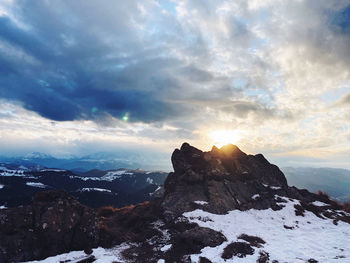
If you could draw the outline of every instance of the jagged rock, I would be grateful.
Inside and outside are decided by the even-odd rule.
[[[350,223],[350,216],[342,210],[342,206],[331,200],[325,195],[312,194],[306,190],[300,190],[294,187],[288,187],[285,177],[278,167],[269,163],[262,155],[247,155],[236,146],[230,145],[220,148],[213,147],[211,151],[205,153],[185,143],[180,149],[176,149],[171,157],[175,172],[170,173],[165,183],[163,197],[137,205],[121,208],[105,207],[95,211],[84,206],[63,191],[42,192],[37,195],[32,205],[0,211],[0,262],[8,262],[38,259],[74,250],[85,250],[88,255],[83,260],[92,261],[94,256],[90,248],[98,246],[111,247],[127,242],[130,246],[121,252],[128,262],[156,262],[160,259],[170,262],[191,262],[190,254],[197,253],[206,246],[217,247],[225,241],[230,244],[224,249],[222,257],[226,259],[233,257],[244,257],[258,252],[257,262],[276,262],[264,247],[264,236],[249,235],[241,233],[234,239],[221,230],[201,227],[199,222],[215,222],[210,216],[195,217],[195,222],[183,212],[201,209],[213,213],[222,214],[232,210],[265,209],[279,210],[293,202],[296,217],[307,216],[308,211],[314,213],[320,220],[328,218],[335,224],[345,222]],[[298,220],[295,220],[296,225],[284,225],[292,233],[298,226]],[[199,261],[205,263],[213,259],[200,257]],[[315,201],[322,202],[322,206],[317,206]],[[240,224],[233,226],[239,228]]]
[[[253,207],[262,209],[272,207],[275,203],[271,189],[278,189],[285,192],[288,187],[286,179],[278,167],[269,163],[261,154],[253,155],[248,155],[241,151],[237,146],[231,145],[224,146],[220,149],[214,146],[210,152],[203,152],[191,146],[187,143],[184,143],[181,148],[174,151],[171,158],[174,169],[174,172],[169,174],[165,184],[165,192],[162,203],[165,216],[169,221],[187,211],[193,210],[195,201],[203,201],[209,203],[202,208],[210,212],[222,214],[234,209],[248,209]],[[250,198],[258,193],[267,195],[258,202]]]
[[[93,210],[82,205],[72,197],[63,191],[49,191],[38,193],[31,205],[17,208],[2,210],[0,214],[0,262],[24,261],[43,258],[73,250],[80,250],[95,247],[98,242],[99,236],[98,221]]]

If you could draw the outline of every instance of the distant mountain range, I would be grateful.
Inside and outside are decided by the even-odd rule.
[[[285,167],[281,168],[287,179],[289,185],[307,189],[312,192],[317,192],[319,189],[327,193],[333,198],[337,199],[341,202],[350,202],[350,171],[345,169],[329,168],[319,168],[301,167],[297,168],[293,167]]]
[[[106,170],[125,168],[135,169],[135,168],[163,170],[170,170],[170,162],[168,161],[168,157],[161,154],[151,154],[149,155],[130,152],[120,152],[116,153],[100,152],[79,157],[72,156],[64,158],[57,158],[47,154],[38,152],[34,152],[23,156],[10,157],[6,156],[0,156],[0,162],[11,164],[21,165],[33,168],[36,166],[41,167],[51,167],[71,170],[77,172],[85,172],[93,169]]]
[[[149,170],[154,171],[159,167],[160,159],[146,160],[140,155],[134,155],[132,161],[128,160],[130,155],[124,158],[119,154],[99,153],[82,157],[56,158],[46,154],[36,152],[20,157],[0,157],[0,207],[11,207],[19,205],[29,204],[36,192],[44,190],[63,189],[69,192],[84,204],[93,207],[109,205],[120,207],[153,199],[155,191],[162,186],[168,174],[164,172],[150,172],[136,167],[142,167],[141,163],[149,162]],[[350,171],[344,169],[303,167],[305,168],[285,167],[281,169],[285,175],[290,185],[316,192],[322,190],[341,202],[350,202]]]
[[[180,149],[175,149],[171,157],[174,172],[168,174],[161,197],[140,204],[117,209],[112,207],[93,209],[81,204],[70,195],[78,196],[80,202],[107,200],[131,200],[152,199],[160,189],[166,174],[135,170],[121,169],[106,171],[95,170],[81,174],[55,169],[45,169],[35,172],[20,170],[7,170],[2,172],[2,179],[22,179],[22,188],[3,180],[0,192],[5,191],[9,194],[21,193],[24,187],[38,188],[65,187],[68,192],[56,190],[37,193],[31,204],[0,210],[0,262],[76,262],[123,262],[134,263],[147,262],[168,263],[172,262],[217,263],[239,262],[258,263],[286,262],[290,263],[349,262],[350,256],[350,207],[335,202],[322,193],[316,194],[287,184],[287,179],[277,166],[272,164],[261,154],[252,155],[242,152],[237,146],[227,145],[204,152],[184,142]],[[332,175],[337,176],[329,171],[325,173],[324,183]],[[320,178],[316,173],[314,178],[318,184]],[[305,177],[312,170],[305,170]]]
[[[0,163],[0,208],[12,207],[29,204],[36,193],[45,190],[63,189],[75,197],[82,203],[91,207],[111,206],[120,207],[151,200],[161,193],[162,189],[167,173],[154,171],[145,171],[137,169],[116,169],[103,171],[95,169],[82,173],[75,173],[69,170],[53,169],[46,168],[39,165],[29,166]]]

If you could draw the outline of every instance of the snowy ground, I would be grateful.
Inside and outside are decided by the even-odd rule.
[[[128,245],[124,243],[111,249],[105,249],[100,247],[95,249],[93,249],[93,251],[92,255],[94,255],[96,259],[97,260],[93,262],[95,263],[101,263],[122,262],[126,262],[121,254],[121,252],[130,247]],[[87,255],[82,251],[74,251],[67,253],[47,258],[43,260],[37,261],[29,261],[26,263],[38,263],[36,262],[45,263],[51,263],[66,262],[73,263],[81,260],[87,257],[89,255]]]
[[[43,188],[47,188],[45,187],[47,186],[39,182],[26,182],[26,185],[33,187]]]
[[[74,176],[70,176],[70,178],[77,178],[84,181],[92,180],[93,181],[107,181],[111,182],[115,180],[115,179],[119,179],[123,176],[121,175],[133,175],[133,173],[132,172],[128,172],[128,170],[118,170],[116,171],[110,171],[101,177],[90,177]]]
[[[111,193],[111,190],[107,189],[97,188],[83,188],[77,191],[84,192],[89,192],[94,191],[103,192],[107,192]]]
[[[294,263],[301,262],[307,262],[311,257],[319,262],[350,262],[350,225],[346,223],[340,222],[336,225],[329,219],[321,219],[310,212],[306,212],[304,217],[295,215],[294,205],[300,202],[296,200],[291,201],[286,199],[287,203],[281,203],[286,206],[281,210],[275,212],[271,209],[265,210],[256,210],[252,209],[247,211],[234,210],[225,215],[212,214],[201,210],[197,210],[185,213],[184,216],[203,227],[207,227],[220,232],[224,234],[228,240],[219,246],[215,247],[207,247],[202,249],[201,254],[191,255],[192,262],[199,262],[199,256],[206,257],[212,261],[217,263],[224,262],[243,262],[247,263],[252,262],[256,263],[259,256],[260,251],[268,252],[270,256],[270,261],[275,260]],[[266,243],[260,248],[255,248],[254,255],[248,255],[243,258],[234,257],[227,260],[220,258],[225,247],[232,242],[244,242],[246,241],[236,239],[242,234],[261,237]],[[289,228],[293,227],[293,229],[287,229],[285,226]],[[322,205],[320,201],[317,205]]]
[[[268,252],[270,261],[277,260],[278,262],[291,263],[305,263],[312,258],[319,262],[336,263],[346,263],[350,262],[350,225],[339,221],[337,225],[333,224],[332,219],[322,219],[316,216],[312,212],[305,211],[305,216],[296,216],[294,205],[300,204],[298,200],[290,200],[284,197],[276,196],[276,198],[283,199],[287,202],[280,204],[285,207],[277,212],[271,209],[263,210],[257,210],[253,209],[245,211],[234,210],[224,215],[220,215],[209,213],[199,209],[190,212],[184,213],[184,218],[179,218],[179,220],[187,220],[194,222],[203,227],[207,227],[220,232],[227,237],[227,241],[216,247],[206,247],[202,249],[200,254],[195,254],[191,255],[191,261],[198,263],[201,256],[207,258],[213,262],[218,263],[237,263],[241,262],[248,263],[255,263],[259,257],[259,252]],[[260,237],[267,243],[258,248],[253,246],[254,254],[241,258],[235,256],[226,260],[221,257],[224,249],[227,245],[233,242],[247,242],[237,238],[242,234]],[[128,244],[124,243],[111,249],[97,248],[93,250],[93,254],[96,258],[96,263],[123,262],[127,262],[122,256],[122,251],[130,247]],[[83,251],[75,251],[68,253],[52,257],[39,261],[31,261],[31,263],[37,262],[44,263],[68,262],[73,263],[87,257]],[[155,246],[154,249],[164,252],[171,249],[170,236],[166,230],[162,229],[163,223],[160,221],[155,221],[153,226],[163,232],[163,237],[160,243],[158,237],[156,242],[152,238],[146,241]],[[321,202],[314,202],[315,205],[322,206],[327,205]],[[160,259],[157,263],[164,263],[164,259]]]

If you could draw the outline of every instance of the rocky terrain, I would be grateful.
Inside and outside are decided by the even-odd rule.
[[[51,191],[37,194],[32,205],[0,210],[0,262],[11,262],[39,260],[43,262],[193,262],[207,263],[212,262],[350,262],[350,245],[348,241],[350,234],[350,215],[343,206],[323,195],[319,195],[288,186],[285,177],[278,167],[269,163],[261,154],[247,155],[234,145],[228,145],[219,149],[215,147],[209,152],[203,152],[184,142],[180,149],[176,149],[172,156],[174,171],[168,175],[164,185],[165,191],[162,197],[134,206],[120,208],[106,207],[95,209],[87,208],[62,191]]]

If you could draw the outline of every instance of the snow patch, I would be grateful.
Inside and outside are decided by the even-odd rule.
[[[0,211],[2,209],[6,209],[7,207],[2,205],[1,207],[0,205]]]
[[[115,180],[115,179],[119,179],[123,176],[121,175],[133,175],[133,173],[126,170],[119,170],[117,171],[110,171],[101,177],[88,177],[74,176],[70,176],[71,179],[77,178],[84,181],[92,180],[95,181],[107,181],[111,182]]]
[[[199,205],[205,205],[209,203],[205,201],[204,201],[195,201],[193,202]]]
[[[92,255],[95,256],[96,260],[94,263],[121,262],[126,262],[124,257],[122,256],[122,252],[130,247],[131,246],[126,243],[122,243],[122,244],[117,246],[110,249],[105,249],[101,247],[100,247],[93,249],[93,251]],[[75,262],[83,259],[87,257],[87,255],[82,251],[74,251],[67,253],[47,258],[43,260],[35,261],[29,261],[26,263],[38,263],[36,262],[45,263],[69,262]]]
[[[325,203],[320,201],[316,201],[312,202],[313,205],[318,206],[325,206],[329,205]]]
[[[278,186],[270,186],[266,184],[263,184],[263,186],[274,190],[278,190],[282,188]]]
[[[45,188],[47,186],[39,182],[26,182],[27,187],[28,186],[41,188]]]
[[[150,177],[147,177],[146,182],[150,184],[153,184],[153,179],[149,178]]]
[[[0,189],[4,188],[4,185],[0,184]]]
[[[58,169],[41,169],[40,172],[66,172],[66,170]]]
[[[254,194],[251,198],[251,199],[256,200],[260,198],[260,195],[258,194]]]
[[[4,171],[0,173],[0,176],[17,176],[23,177],[27,176],[25,175],[23,170],[13,170],[5,169],[7,170],[2,170]]]
[[[220,263],[228,262],[221,257],[224,248],[232,242],[237,242],[240,235],[243,234],[260,237],[266,242],[262,248],[254,248],[255,251],[253,255],[248,255],[243,258],[233,257],[231,262],[237,262],[254,263],[258,261],[260,251],[266,251],[270,257],[270,261],[276,260],[280,262],[291,262],[296,263],[307,262],[311,257],[319,262],[332,262],[341,263],[349,262],[350,254],[350,243],[347,241],[350,234],[350,229],[349,224],[339,221],[338,225],[334,225],[331,219],[322,219],[307,210],[304,216],[296,216],[294,205],[301,203],[296,200],[290,200],[286,198],[285,207],[277,211],[273,211],[272,209],[260,210],[251,209],[246,211],[233,210],[224,215],[220,215],[209,213],[199,209],[183,214],[191,222],[196,223],[202,227],[207,227],[222,233],[226,236],[227,241],[216,247],[206,247],[202,249],[200,254],[191,255],[191,262],[199,262],[199,257],[206,257],[213,262]],[[203,218],[208,218],[211,220],[203,220]]]
[[[170,248],[171,250],[172,244],[170,244],[163,246],[160,250],[163,252],[165,252],[169,250]]]
[[[111,193],[112,191],[108,189],[96,188],[83,188],[77,191],[84,192],[96,191],[101,192],[107,192]]]
[[[148,194],[151,196],[152,196],[163,187],[159,186],[158,186],[154,192]]]

